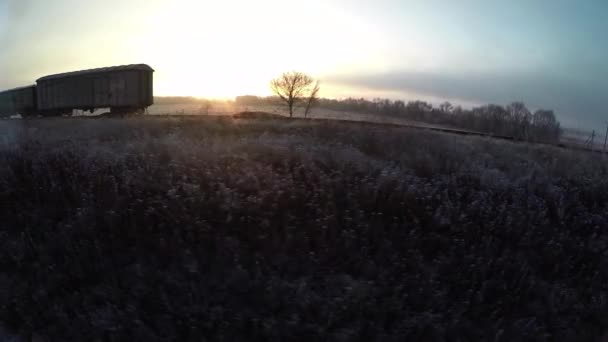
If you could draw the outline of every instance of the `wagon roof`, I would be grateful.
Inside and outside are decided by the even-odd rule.
[[[51,75],[45,76],[36,81],[43,81],[55,79],[92,74],[120,71],[136,70],[141,71],[154,71],[151,67],[145,64],[133,64],[129,65],[126,65],[107,67],[91,69],[69,72]]]
[[[9,92],[22,90],[30,88],[35,87],[35,85],[28,85],[30,86],[25,86],[9,89],[0,91],[0,93],[4,93]]]

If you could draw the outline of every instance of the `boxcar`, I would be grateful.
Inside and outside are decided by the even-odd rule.
[[[0,92],[0,116],[8,116],[18,114],[25,116],[34,114],[36,111],[36,85],[16,88]]]
[[[153,70],[150,66],[143,64],[135,64],[78,71],[46,76],[37,80],[37,101],[38,111],[43,115],[52,115],[69,114],[75,109],[92,111],[99,108],[110,108],[112,113],[144,112],[146,108],[153,104]]]

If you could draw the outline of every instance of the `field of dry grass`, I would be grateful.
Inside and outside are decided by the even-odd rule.
[[[256,120],[200,116],[188,118],[153,116],[123,119],[57,119],[0,121],[0,263],[0,321],[17,334],[35,333],[53,340],[209,340],[468,341],[596,341],[608,327],[608,269],[605,256],[608,250],[608,160],[602,156],[554,148],[395,127],[368,126],[328,121]]]
[[[231,115],[237,113],[246,111],[257,112],[264,112],[286,116],[288,116],[288,112],[285,106],[238,106],[231,103],[223,103],[210,106],[208,110],[203,106],[199,104],[182,104],[160,105],[154,105],[149,108],[149,113],[153,115],[164,115],[168,114],[179,115]],[[407,120],[403,118],[392,117],[374,114],[370,114],[330,110],[321,108],[315,108],[310,112],[309,118],[357,121],[377,123],[383,123],[430,127],[444,128],[445,127],[415,121]],[[297,109],[293,115],[301,119],[304,115],[302,109]]]
[[[238,106],[231,102],[215,104],[207,109],[201,104],[186,104],[154,105],[149,108],[149,113],[155,115],[232,115],[243,111],[264,112],[286,116],[289,116],[285,106]],[[416,121],[409,120],[402,118],[383,115],[338,111],[321,108],[314,108],[308,117],[315,119],[326,119],[356,121],[385,124],[392,124],[419,127],[439,129],[448,129],[457,131],[468,132],[462,129]],[[603,150],[603,138],[599,134],[596,136],[593,144],[586,143],[590,136],[591,132],[569,129],[565,129],[560,141],[563,145],[583,149],[592,149],[598,151]],[[296,109],[294,117],[303,117],[303,113],[302,109]],[[470,131],[474,134],[479,132]]]

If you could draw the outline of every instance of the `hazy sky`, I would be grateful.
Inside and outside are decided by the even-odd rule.
[[[230,97],[241,94],[268,95],[268,80],[285,70],[300,70],[322,79],[323,95],[330,97],[361,96],[369,98],[379,96],[410,100],[419,98],[435,101],[446,99],[467,105],[489,102],[503,104],[516,100],[524,101],[531,108],[553,108],[564,123],[571,126],[600,127],[608,120],[608,111],[603,101],[608,95],[608,0],[517,0],[503,1],[481,0],[399,0],[219,0],[215,1],[197,0],[0,0],[0,89],[24,85],[45,74],[119,64],[146,63],[155,68],[155,94],[160,95],[189,95],[207,97]]]

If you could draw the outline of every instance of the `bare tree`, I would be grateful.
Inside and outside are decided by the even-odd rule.
[[[529,127],[532,120],[532,115],[523,102],[514,102],[505,108],[510,115],[510,116],[516,128],[520,132],[517,132],[516,138],[524,140],[528,140],[529,136]]]
[[[305,119],[308,115],[313,106],[317,103],[318,99],[318,93],[320,90],[320,83],[317,79],[314,86],[310,91],[310,93],[307,100],[305,109],[304,114]]]
[[[289,109],[289,113],[290,117],[293,117],[293,109],[295,104],[300,101],[311,91],[309,89],[313,82],[314,82],[312,78],[304,73],[294,71],[292,72],[284,73],[279,77],[272,80],[270,84],[271,90],[285,102]]]
[[[544,141],[557,142],[561,133],[560,125],[555,116],[554,112],[551,110],[538,109],[532,116],[532,126],[535,139],[540,139]]]
[[[452,104],[450,102],[446,101],[442,103],[441,103],[439,107],[439,109],[443,112],[447,114],[450,114],[454,108]]]

